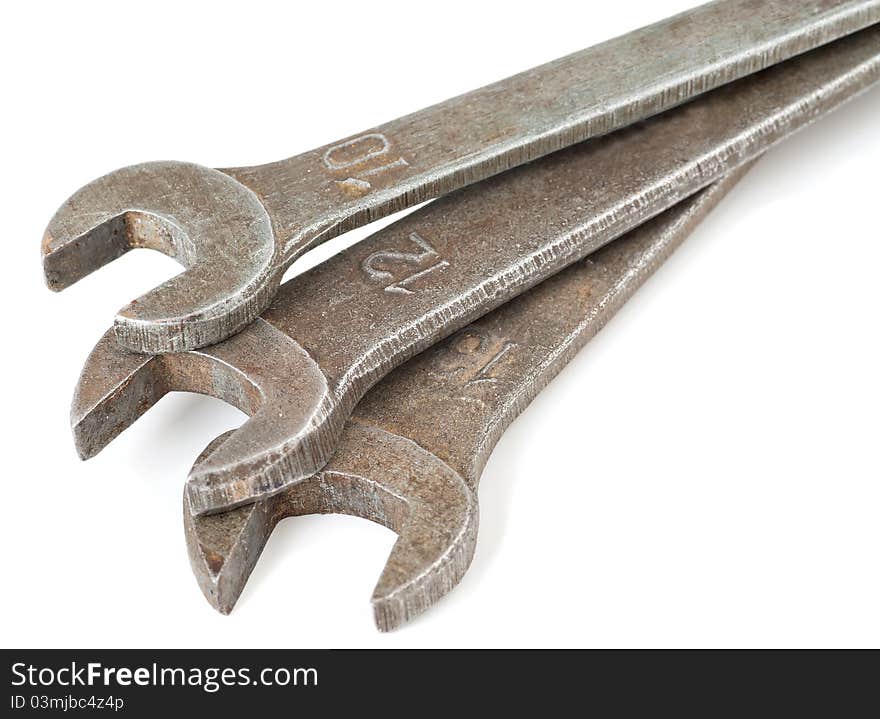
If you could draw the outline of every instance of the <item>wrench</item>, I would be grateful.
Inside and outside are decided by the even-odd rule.
[[[213,344],[237,332],[269,305],[285,271],[296,258],[323,241],[378,218],[464,186],[591,137],[604,134],[677,105],[697,95],[880,21],[880,0],[725,0],[701,7],[313,151],[267,165],[219,170],[182,162],[154,162],[122,168],[86,185],[64,203],[47,226],[42,245],[45,281],[52,290],[60,290],[133,248],[152,248],[174,257],[187,269],[120,310],[114,321],[116,337],[123,347],[149,353],[180,351]]]
[[[87,359],[75,393],[71,417],[77,448],[83,459],[92,456],[170,390],[195,391],[221,398],[252,416],[191,472],[186,488],[195,514],[221,511],[267,497],[315,473],[331,458],[350,412],[372,384],[407,359],[589,253],[683,200],[867,87],[880,77],[880,26],[874,27],[732,84],[642,124],[572,148],[443,198],[286,284],[270,308],[241,333],[208,349],[153,357],[123,350],[108,330]]]
[[[388,631],[421,613],[454,587],[467,571],[474,553],[478,527],[477,485],[484,466],[500,435],[533,398],[603,326],[747,170],[746,166],[551,278],[396,369],[365,396],[346,425],[340,447],[321,472],[270,499],[225,513],[195,517],[186,505],[183,512],[189,558],[200,587],[213,607],[226,614],[232,609],[276,524],[286,517],[317,513],[340,513],[363,517],[388,527],[400,534],[371,598],[378,629]],[[220,437],[202,453],[207,457]]]

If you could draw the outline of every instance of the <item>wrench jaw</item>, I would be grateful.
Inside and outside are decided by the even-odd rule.
[[[220,514],[195,517],[187,493],[183,493],[183,512],[186,543],[192,569],[198,584],[208,602],[222,614],[227,614],[232,610],[270,535],[282,515],[283,503],[279,495]],[[226,440],[232,431],[219,435],[210,443],[196,460],[195,465],[202,461]]]
[[[77,452],[82,460],[93,457],[168,392],[160,357],[132,353],[121,349],[116,342],[113,330],[104,334],[90,354],[83,368],[76,387],[70,413],[70,420]]]
[[[177,259],[187,269],[121,309],[114,320],[117,341],[128,349],[151,354],[182,351],[218,342],[247,324],[264,309],[280,284],[275,239],[269,215],[253,191],[221,171],[181,162],[155,162],[126,167],[99,178],[80,189],[61,206],[48,225],[42,243],[43,274],[50,289],[58,292],[134,248],[154,249]]]
[[[202,350],[153,356],[130,352],[118,346],[111,329],[103,336],[86,361],[76,389],[71,412],[71,422],[78,451],[83,460],[92,457],[170,391],[189,391],[219,398],[251,416],[241,427],[211,447],[214,451],[195,467],[225,470],[225,482],[218,484],[190,482],[186,488],[195,513],[202,513],[218,505],[231,508],[254,501],[254,496],[266,496],[279,489],[258,470],[265,464],[279,471],[271,459],[285,455],[286,444],[312,426],[329,398],[328,383],[316,364],[298,344],[260,318],[224,343]]]
[[[225,513],[198,517],[193,514],[188,497],[184,493],[184,524],[187,547],[190,563],[200,589],[212,607],[224,615],[229,614],[235,605],[278,519],[274,510],[279,503],[275,496],[267,500],[237,508]]]
[[[228,401],[252,415],[244,425],[232,433],[190,471],[186,487],[190,506],[195,515],[218,513],[267,498],[295,482],[311,476],[325,464],[337,445],[349,407],[338,400],[323,372],[315,361],[297,342],[263,319],[258,318],[240,333],[222,343],[190,355],[209,355],[238,370],[233,384],[215,383],[207,393]],[[249,387],[259,388],[260,410],[255,412],[241,407],[248,404],[238,395]]]
[[[184,521],[191,566],[204,595],[213,607],[225,615],[232,610],[276,524],[286,517],[334,513],[361,517],[387,527],[399,535],[371,598],[377,628],[388,632],[425,611],[460,582],[473,557],[478,525],[477,498],[466,482],[443,461],[407,439],[370,425],[351,422],[345,427],[340,448],[323,471],[268,499],[221,514],[194,516],[188,497],[184,497]],[[206,448],[199,460],[207,457],[228,438],[224,434]]]
[[[476,497],[459,477],[461,492],[456,506],[438,508],[424,500],[411,502],[409,521],[400,534],[371,597],[375,624],[380,631],[388,632],[415,618],[432,606],[456,586],[469,568],[475,551],[478,528],[478,506]]]
[[[166,355],[148,355],[130,352],[118,346],[112,329],[104,334],[87,359],[76,387],[71,409],[71,425],[77,450],[83,460],[94,456],[170,391],[188,391],[217,397],[252,415],[258,414],[264,404],[261,389],[234,366],[213,355],[195,352]]]
[[[364,478],[365,495],[373,504],[362,500],[354,505],[360,510],[358,514],[390,528],[399,535],[371,596],[375,624],[380,631],[391,631],[418,616],[457,586],[469,567],[475,552],[479,520],[478,500],[475,492],[462,476],[436,455],[409,439],[372,424],[352,422],[347,425],[340,448],[326,468],[325,474],[337,473],[341,477],[358,476]],[[377,500],[383,496],[400,498],[405,504],[406,514],[389,512]]]

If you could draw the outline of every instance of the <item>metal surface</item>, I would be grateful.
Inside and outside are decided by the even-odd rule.
[[[49,287],[58,291],[134,247],[153,248],[178,259],[187,270],[122,309],[115,318],[116,340],[129,349],[151,353],[176,351],[209,345],[237,332],[269,304],[288,265],[306,250],[327,239],[372,220],[493,175],[556,150],[627,125],[677,105],[697,95],[880,21],[880,0],[725,0],[704,6],[338,142],[280,162],[257,167],[217,170],[179,162],[146,163],[113,172],[82,188],[63,205],[48,226],[42,245],[45,276]]]
[[[225,510],[269,496],[315,473],[330,459],[352,408],[376,381],[409,358],[549,276],[681,201],[870,85],[880,77],[880,27],[876,27],[698,98],[688,105],[602,139],[585,143],[438,200],[288,283],[260,319],[231,339],[203,350],[158,357],[131,353],[120,348],[109,331],[86,361],[74,399],[71,418],[78,449],[82,457],[91,457],[169,390],[199,391],[225,400],[253,416],[192,471],[186,488],[196,514]]]
[[[221,514],[196,517],[184,506],[184,521],[191,564],[202,591],[213,606],[225,614],[232,610],[276,524],[286,517],[318,513],[345,513],[383,524],[400,535],[372,595],[376,625],[383,630],[391,630],[425,610],[460,582],[473,557],[478,529],[477,484],[489,454],[507,426],[585,343],[598,331],[746,171],[741,169],[517,298],[400,367],[374,387],[359,404],[345,428],[339,449],[322,472],[269,499]]]

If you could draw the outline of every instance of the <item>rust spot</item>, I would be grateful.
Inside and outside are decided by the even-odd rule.
[[[340,181],[336,181],[336,185],[348,196],[354,198],[359,198],[364,196],[370,191],[371,187],[370,183],[365,181],[354,178],[350,178]]]
[[[225,562],[225,557],[218,553],[200,544],[200,548],[211,573],[215,575],[219,574]]]
[[[456,344],[455,349],[461,354],[472,354],[480,350],[482,344],[482,340],[479,336],[469,333],[463,336]]]

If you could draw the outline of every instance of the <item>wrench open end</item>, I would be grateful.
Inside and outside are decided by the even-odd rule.
[[[49,289],[61,290],[130,250],[138,248],[154,249],[175,258],[187,269],[121,309],[115,319],[116,338],[122,346],[138,352],[155,353],[181,351],[217,342],[251,321],[269,301],[280,280],[272,262],[276,245],[268,214],[254,193],[222,171],[180,162],[153,162],[122,168],[85,185],[62,205],[47,227],[42,244],[44,274]]]
[[[476,497],[464,480],[445,463],[410,440],[369,425],[352,422],[346,426],[341,449],[323,471],[266,500],[220,514],[195,517],[185,496],[184,518],[189,556],[199,585],[211,605],[224,614],[231,611],[274,528],[283,518],[313,514],[345,514],[365,518],[394,530],[399,535],[372,595],[375,623],[381,631],[390,631],[424,611],[459,583],[473,557],[478,525],[478,507]],[[207,457],[228,438],[223,435],[208,446],[200,459]]]
[[[253,497],[267,495],[283,488],[272,484],[273,477],[297,469],[290,464],[297,459],[309,467],[302,476],[307,476],[321,467],[308,464],[313,458],[306,443],[301,454],[292,453],[294,460],[280,461],[292,454],[287,445],[301,436],[318,418],[327,416],[321,410],[329,395],[326,379],[302,347],[260,318],[240,333],[218,345],[201,350],[163,355],[146,355],[121,349],[110,330],[103,336],[86,361],[75,392],[71,414],[71,422],[78,451],[83,459],[93,456],[170,391],[188,391],[216,397],[250,415],[249,419],[214,449],[196,468],[212,476],[192,478],[186,487],[195,513],[211,512],[218,506],[230,508],[253,501]],[[222,481],[212,481],[212,477],[219,474]]]

